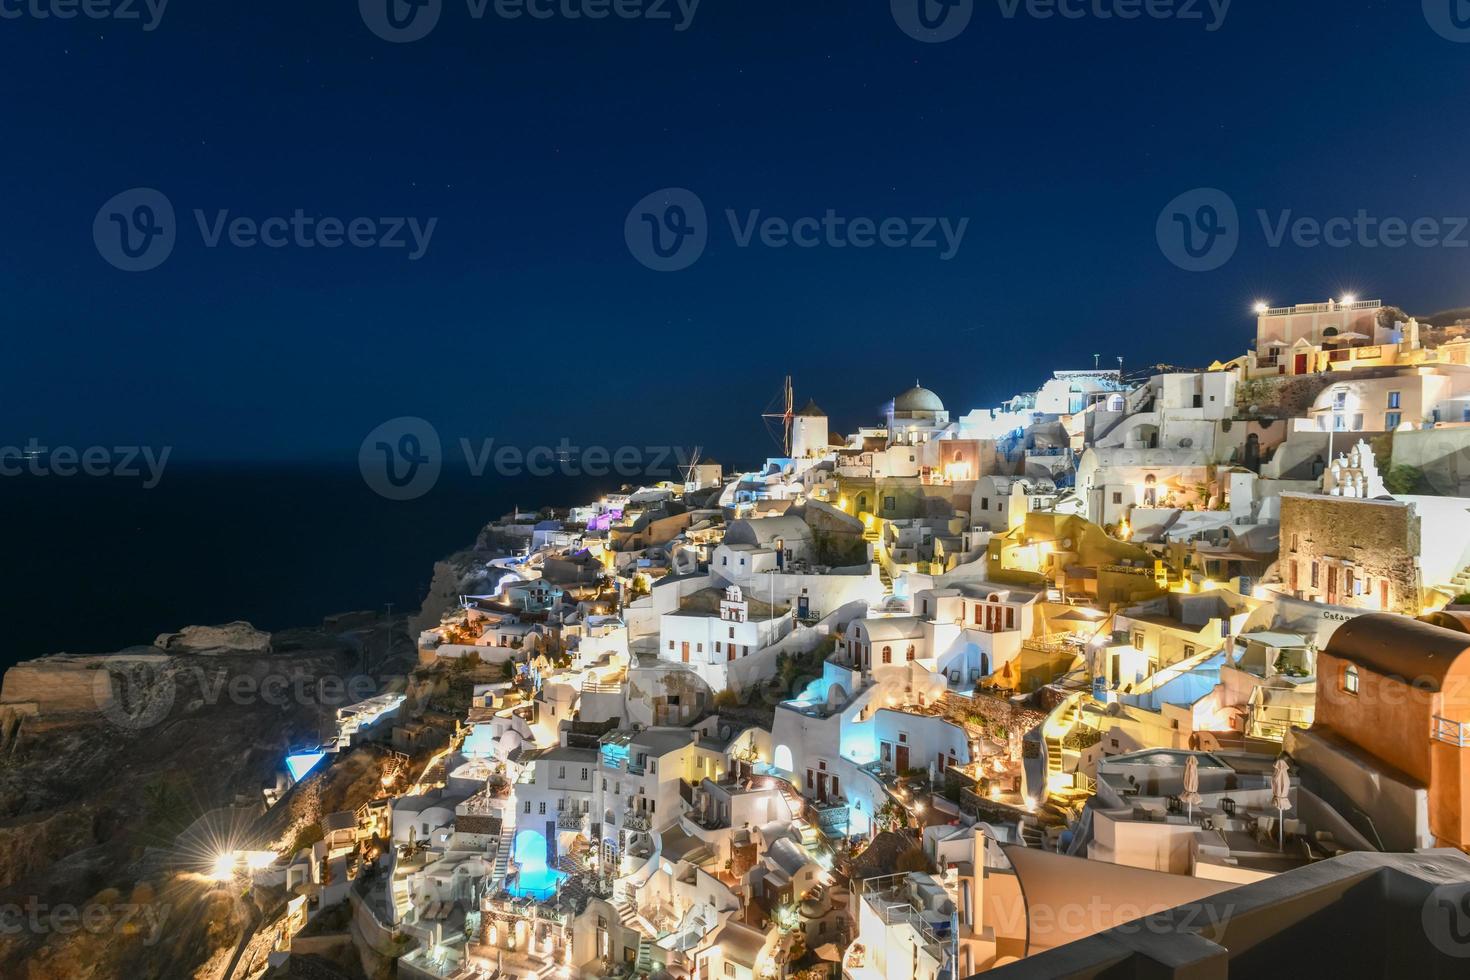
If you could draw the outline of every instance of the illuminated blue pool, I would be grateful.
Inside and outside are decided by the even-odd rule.
[[[545,901],[554,896],[565,873],[547,865],[548,850],[545,838],[542,834],[532,830],[522,830],[516,834],[513,855],[519,873],[506,886],[511,895]]]

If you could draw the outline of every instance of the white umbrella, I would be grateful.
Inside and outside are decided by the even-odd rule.
[[[1202,798],[1199,792],[1199,768],[1197,756],[1191,753],[1186,762],[1183,777],[1183,791],[1180,796],[1181,801],[1186,803],[1188,807],[1188,818],[1192,820],[1192,806],[1201,802]]]
[[[1284,810],[1291,808],[1291,801],[1289,795],[1291,786],[1286,757],[1283,755],[1278,757],[1273,771],[1271,783],[1272,789],[1272,800],[1271,805],[1278,810],[1278,820],[1280,827],[1280,845],[1284,850]]]

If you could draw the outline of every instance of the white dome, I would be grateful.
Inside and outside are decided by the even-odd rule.
[[[932,391],[925,388],[916,386],[896,397],[894,401],[894,412],[944,412],[944,406],[938,395]]]

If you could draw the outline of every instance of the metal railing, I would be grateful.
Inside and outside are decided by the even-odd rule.
[[[1433,717],[1433,738],[1438,741],[1444,742],[1460,748],[1470,747],[1470,724],[1455,721],[1438,716]]]

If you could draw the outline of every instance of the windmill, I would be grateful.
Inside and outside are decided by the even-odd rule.
[[[784,390],[774,398],[763,417],[771,431],[772,437],[776,439],[777,420],[779,420],[782,434],[780,440],[784,457],[791,456],[791,440],[794,415],[794,401],[791,375],[785,378]],[[781,411],[773,411],[776,407],[781,407]],[[784,399],[784,406],[780,405]]]
[[[694,448],[686,466],[683,467],[684,471],[684,483],[687,489],[689,484],[694,482],[694,473],[696,468],[699,464],[702,454],[702,446],[696,445]]]

